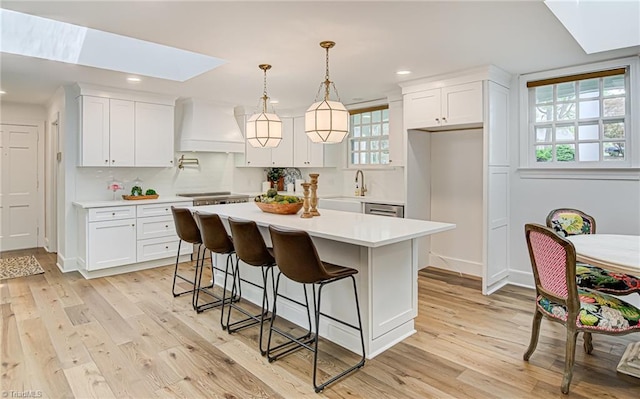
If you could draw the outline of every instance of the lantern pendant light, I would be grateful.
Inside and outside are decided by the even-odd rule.
[[[261,98],[262,106],[262,112],[252,115],[248,120],[246,124],[246,139],[252,147],[257,147],[268,148],[277,147],[280,143],[282,139],[282,123],[279,117],[274,113],[267,113],[268,94],[267,96],[266,72],[272,67],[268,64],[262,64],[258,67],[264,71],[264,87],[263,94]]]
[[[340,101],[337,90],[334,83],[329,80],[329,49],[335,47],[335,42],[329,41],[323,41],[319,45],[326,50],[326,69],[325,80],[320,85],[318,95],[324,86],[324,99],[320,102],[316,95],[316,102],[309,107],[305,115],[305,131],[310,140],[317,143],[340,143],[346,136],[349,132],[349,123],[350,117],[349,113],[345,107]],[[329,96],[331,86],[336,93],[337,101],[330,101]]]

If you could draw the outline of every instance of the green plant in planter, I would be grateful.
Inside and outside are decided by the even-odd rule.
[[[285,174],[285,168],[269,168],[266,170],[267,174],[267,179],[271,182],[272,182],[274,187],[277,188],[278,183],[279,179],[283,178]]]
[[[141,187],[136,185],[137,186],[133,186],[131,190],[131,195],[134,196],[139,196],[143,195],[143,192]]]
[[[145,195],[157,195],[157,192],[153,189],[148,189],[147,191],[146,189]]]

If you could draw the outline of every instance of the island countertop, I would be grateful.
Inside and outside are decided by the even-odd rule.
[[[180,202],[193,202],[193,198],[174,196],[168,196],[166,197],[160,197],[156,199],[142,200],[104,200],[74,201],[72,204],[77,207],[86,209],[91,208],[96,208],[120,206],[141,205]]]
[[[254,221],[260,226],[274,225],[279,227],[306,231],[313,237],[318,237],[372,248],[379,247],[419,237],[449,230],[455,228],[455,224],[421,220],[397,218],[322,209],[320,209],[321,215],[308,219],[304,219],[300,217],[302,210],[296,215],[281,215],[262,212],[254,203],[243,203],[193,207],[189,209],[202,213],[215,213],[224,218],[230,217]]]

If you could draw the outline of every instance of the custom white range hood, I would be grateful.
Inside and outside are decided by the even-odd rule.
[[[245,153],[245,141],[234,115],[233,107],[225,107],[209,103],[203,100],[189,98],[176,101],[176,122],[177,140],[176,147],[178,152],[222,152]]]

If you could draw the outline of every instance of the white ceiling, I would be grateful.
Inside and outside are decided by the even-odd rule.
[[[217,2],[130,2],[126,1],[22,2],[2,1],[1,7],[197,52],[227,60],[227,64],[182,83],[147,77],[135,85],[126,82],[127,74],[8,54],[1,54],[0,65],[1,88],[6,91],[2,101],[45,105],[59,85],[80,82],[188,97],[195,97],[254,108],[262,91],[262,73],[257,64],[268,63],[274,65],[268,74],[268,90],[271,97],[280,101],[276,110],[305,108],[313,101],[324,75],[324,50],[318,45],[321,40],[332,40],[337,43],[330,53],[330,72],[343,102],[347,104],[384,97],[385,93],[398,89],[397,82],[491,64],[515,74],[527,73],[640,53],[640,46],[587,55],[541,0],[517,1],[378,2],[350,1],[243,2],[239,1]],[[400,69],[410,69],[413,73],[402,78],[394,73]]]

